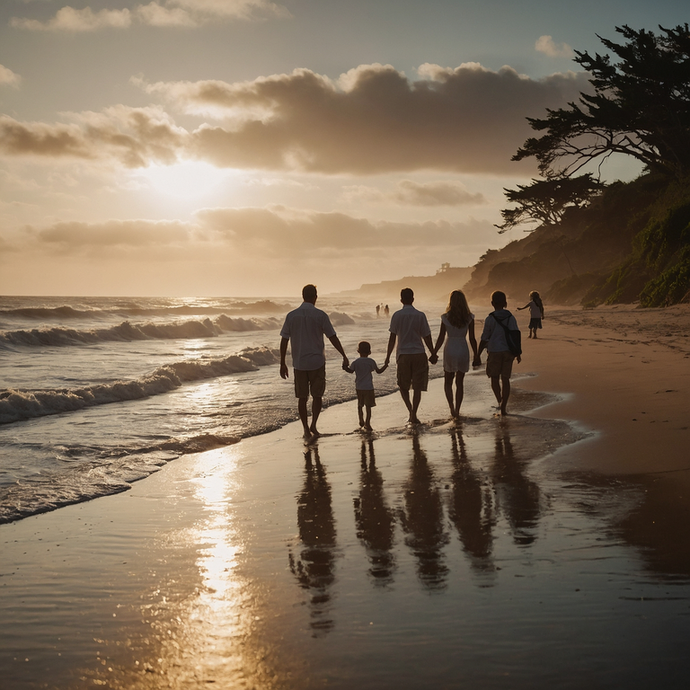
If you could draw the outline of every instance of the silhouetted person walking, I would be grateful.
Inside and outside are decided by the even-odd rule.
[[[413,307],[414,294],[411,288],[404,288],[401,292],[402,309],[393,314],[390,324],[390,335],[384,368],[388,365],[397,340],[396,360],[397,364],[397,381],[401,396],[409,412],[409,423],[418,424],[417,412],[421,399],[422,392],[428,389],[429,361],[434,364],[439,360],[434,351],[430,328],[425,314]],[[426,344],[432,356],[427,360],[424,344]],[[410,401],[409,388],[413,388],[413,397]]]
[[[291,346],[294,374],[295,394],[298,399],[298,410],[303,426],[305,440],[309,440],[318,433],[316,424],[322,408],[322,400],[325,389],[325,356],[324,335],[329,338],[334,347],[343,356],[343,366],[348,366],[348,359],[327,314],[321,310],[316,308],[317,292],[316,286],[310,284],[303,287],[302,294],[304,301],[300,307],[288,313],[281,331],[280,356],[280,377],[286,380],[289,375],[286,360],[288,341]],[[307,403],[310,392],[312,397],[312,420],[310,426],[308,420]]]

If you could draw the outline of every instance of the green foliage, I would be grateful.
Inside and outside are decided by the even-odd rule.
[[[690,288],[688,265],[690,261],[690,188],[684,179],[661,188],[647,209],[648,221],[634,238],[630,255],[601,283],[592,287],[585,296],[584,301],[590,303],[612,303],[640,301],[642,306],[666,306],[685,299]]]
[[[690,300],[690,245],[686,245],[680,253],[675,263],[655,278],[646,284],[640,295],[640,302],[643,307],[662,307]]]

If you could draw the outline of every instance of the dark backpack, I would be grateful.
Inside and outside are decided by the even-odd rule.
[[[511,353],[515,356],[519,356],[522,354],[521,343],[521,332],[518,330],[513,330],[508,328],[505,322],[510,318],[511,314],[508,311],[508,316],[504,319],[499,319],[493,312],[491,315],[500,325],[504,330],[508,347]]]

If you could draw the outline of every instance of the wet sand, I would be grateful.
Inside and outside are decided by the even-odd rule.
[[[527,340],[507,419],[494,418],[486,377],[479,371],[468,375],[463,423],[449,424],[440,380],[432,381],[419,413],[425,425],[416,432],[406,428],[399,395],[379,399],[372,421],[378,432],[368,438],[355,431],[355,403],[325,409],[320,425],[325,434],[311,448],[302,446],[298,424],[221,449],[176,460],[125,493],[0,526],[0,679],[6,688],[441,688],[686,688],[690,676],[686,645],[690,635],[690,493],[687,489],[688,431],[687,341],[679,334],[675,348],[663,344],[660,334],[646,335],[643,322],[623,333],[631,319],[649,319],[628,309],[613,313],[555,309],[536,343]],[[543,391],[565,394],[559,403]]]
[[[555,308],[547,310],[547,318],[536,342],[527,340],[524,370],[537,373],[536,377],[519,385],[526,389],[563,393],[567,399],[552,407],[540,410],[535,414],[577,420],[588,430],[596,432],[591,441],[564,453],[562,457],[575,466],[607,473],[677,472],[690,469],[690,304],[663,309],[639,309],[630,305],[619,305],[588,310]]]

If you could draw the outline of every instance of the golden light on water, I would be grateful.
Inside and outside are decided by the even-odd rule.
[[[233,449],[226,449],[217,455],[223,464],[222,471],[201,472],[193,483],[197,497],[203,507],[204,517],[189,535],[189,540],[197,546],[198,554],[196,564],[201,578],[202,586],[197,607],[204,617],[219,616],[225,629],[236,624],[235,608],[239,605],[238,597],[241,593],[241,586],[235,578],[235,572],[242,549],[242,539],[238,531],[230,508],[233,495],[237,495],[238,487],[236,478],[237,454]]]
[[[173,579],[166,586],[169,596],[156,595],[158,602],[147,616],[152,619],[173,621],[174,635],[163,627],[157,628],[160,648],[157,669],[177,687],[187,687],[189,683],[226,683],[226,687],[234,687],[255,663],[251,659],[251,643],[256,613],[249,583],[239,570],[247,542],[232,510],[233,499],[243,489],[237,477],[238,462],[241,454],[233,447],[201,454],[191,470],[193,477],[189,485],[197,506],[198,516],[193,525],[174,534],[172,540],[184,559],[188,553],[192,558],[187,578],[178,582]]]

